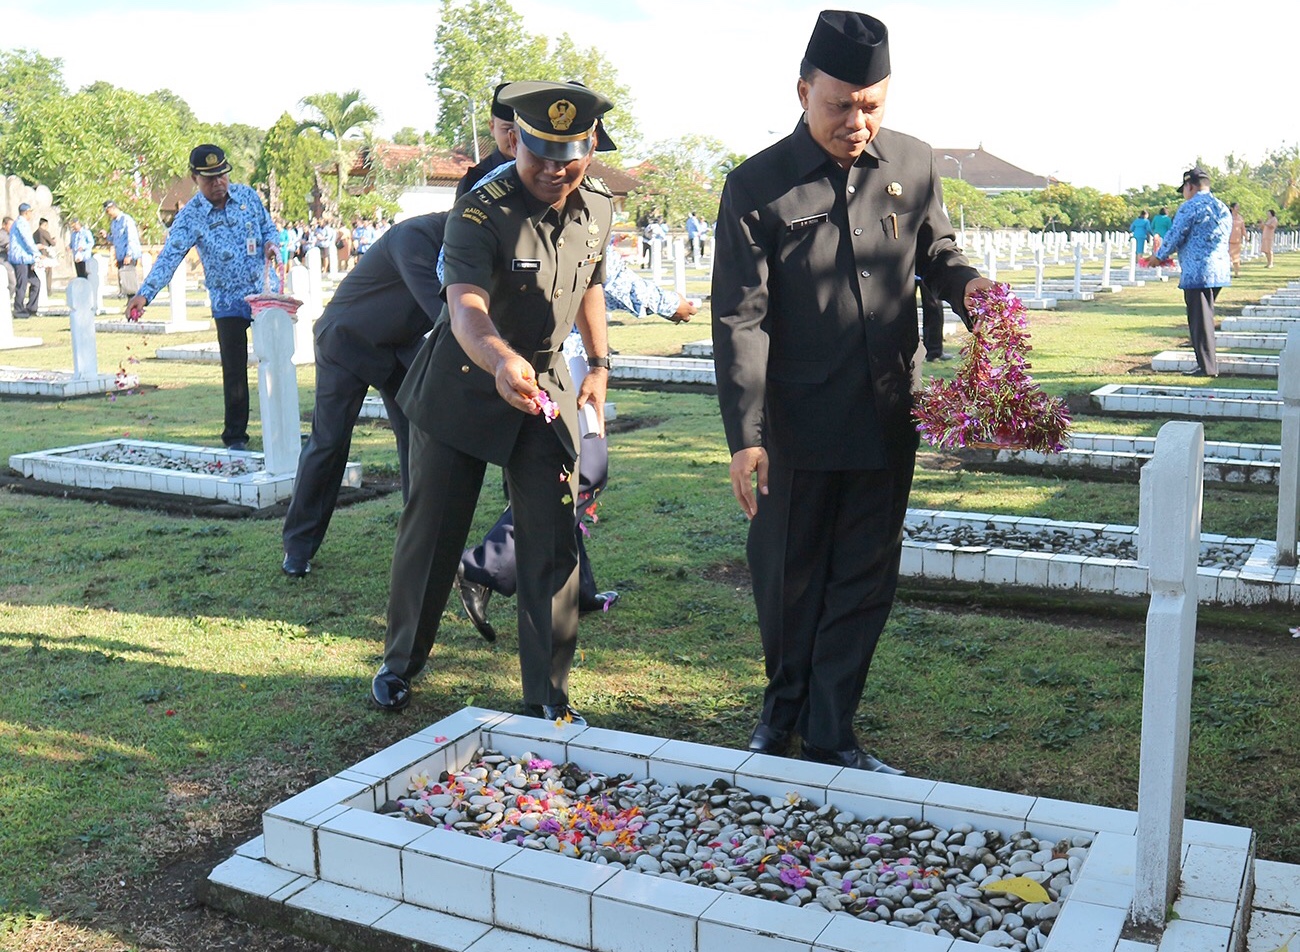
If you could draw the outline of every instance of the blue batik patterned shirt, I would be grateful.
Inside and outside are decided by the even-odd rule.
[[[141,245],[137,225],[131,216],[123,212],[110,221],[110,238],[114,247],[116,260],[120,265],[128,255],[133,262],[138,261],[141,253]]]
[[[246,185],[230,184],[226,205],[218,210],[199,192],[176,216],[161,254],[138,292],[149,302],[166,285],[191,248],[197,248],[204,269],[206,285],[214,318],[251,317],[251,310],[244,297],[262,292],[266,266],[265,247],[268,241],[279,247],[279,233],[256,192]],[[270,279],[271,291],[279,291],[278,278],[273,268]]]
[[[77,262],[84,262],[89,258],[94,246],[94,238],[89,228],[83,227],[78,230],[71,232],[69,240],[69,248],[72,253],[73,260]]]
[[[1228,240],[1232,223],[1230,210],[1208,191],[1201,191],[1179,207],[1159,249],[1159,255],[1163,259],[1175,252],[1179,252],[1179,264],[1181,271],[1179,287],[1185,289],[1216,288],[1229,286],[1231,282],[1231,264],[1228,247]]]

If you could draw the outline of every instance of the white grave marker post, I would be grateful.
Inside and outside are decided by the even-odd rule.
[[[686,289],[685,244],[680,238],[674,241],[673,249],[674,271],[674,289],[679,296],[685,297]]]
[[[1021,270],[1021,266],[1017,260],[1019,248],[1020,238],[1019,232],[1010,234],[1009,261],[1009,270],[1016,271]]]
[[[1073,284],[1073,293],[1077,295],[1082,293],[1082,276],[1083,248],[1081,243],[1076,242],[1074,245],[1074,258],[1075,266]]]
[[[253,346],[258,368],[259,407],[262,427],[265,471],[272,476],[296,473],[301,447],[301,432],[297,375],[292,359],[294,348],[294,319],[282,308],[268,308],[253,319]]]
[[[702,244],[698,233],[691,238],[692,248],[692,260],[697,268],[702,262]]]
[[[327,261],[328,273],[332,276],[338,275],[339,269],[339,254],[334,240],[331,240],[327,247]]]
[[[138,278],[141,283],[146,280],[153,266],[153,257],[149,252],[145,251],[139,257],[137,270]]]
[[[96,310],[98,314],[106,313],[105,301],[107,290],[106,278],[109,273],[111,260],[107,254],[94,254],[88,262],[88,278],[93,267],[98,276],[90,279],[96,284]]]
[[[988,246],[985,261],[985,266],[986,276],[990,281],[997,282],[997,274],[996,250],[991,241]]]
[[[1300,327],[1289,329],[1285,346],[1280,358],[1278,391],[1283,403],[1281,420],[1282,424],[1277,533],[1277,563],[1282,566],[1295,566],[1297,562],[1297,528],[1300,517]]]
[[[1180,880],[1198,588],[1197,575],[1201,524],[1204,438],[1202,423],[1168,422],[1159,430],[1153,459],[1142,468],[1140,479],[1139,560],[1148,566],[1151,599],[1147,616],[1134,896],[1129,919],[1139,926],[1162,928]]]
[[[289,293],[302,301],[292,328],[293,352],[299,363],[311,363],[314,359],[314,322],[317,315],[315,298],[313,298],[309,268],[301,264],[295,264],[289,269]]]
[[[650,259],[652,281],[656,284],[661,283],[663,276],[663,239],[656,237],[651,240]]]
[[[322,254],[319,248],[314,246],[305,253],[305,265],[308,271],[308,279],[310,288],[311,302],[318,306],[323,306]]]
[[[37,269],[39,280],[39,285],[37,307],[38,312],[45,309],[49,306],[52,280],[52,268],[48,267],[39,267],[39,259]]]
[[[1137,265],[1137,243],[1135,238],[1129,242],[1129,252],[1128,281],[1131,283],[1136,283]]]
[[[183,260],[174,273],[169,285],[169,318],[172,325],[180,326],[186,323],[186,311],[187,303],[186,299],[187,289],[186,264]]]
[[[89,279],[76,278],[68,284],[66,295],[70,313],[70,324],[73,353],[74,379],[92,378],[98,375],[95,330],[94,299]]]
[[[1035,250],[1035,288],[1034,297],[1039,300],[1043,300],[1043,287],[1045,264],[1044,248],[1040,244]]]
[[[1053,232],[1054,256],[1054,264],[1059,265],[1061,262],[1062,246],[1064,242],[1064,233]]]
[[[1106,288],[1111,286],[1112,256],[1112,245],[1109,236],[1104,237],[1104,251],[1102,277],[1102,287]]]
[[[4,349],[6,343],[15,340],[11,300],[7,290],[7,286],[0,286],[0,349]]]

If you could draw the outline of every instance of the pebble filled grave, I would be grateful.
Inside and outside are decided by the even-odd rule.
[[[696,885],[798,906],[820,906],[823,910],[993,947],[1034,952],[1042,948],[1082,866],[1092,839],[1086,835],[1058,841],[1036,838],[1032,833],[977,830],[964,822],[946,828],[914,817],[858,817],[829,804],[818,806],[793,794],[764,797],[718,779],[707,785],[675,786],[589,772],[574,763],[555,764],[528,753],[515,757],[480,748],[462,770],[412,776],[406,797],[384,803],[378,812],[435,827]]]
[[[260,465],[250,465],[250,460],[237,456],[224,460],[205,459],[196,454],[182,454],[168,453],[150,448],[127,444],[117,444],[67,455],[73,458],[106,463],[228,477],[236,477],[263,470]]]

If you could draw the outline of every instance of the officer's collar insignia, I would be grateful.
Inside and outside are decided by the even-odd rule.
[[[900,183],[896,182],[892,182],[887,186],[886,190],[889,195],[895,197],[901,196],[902,192],[902,187]]]
[[[565,99],[559,99],[549,107],[548,116],[554,129],[561,132],[567,131],[577,117],[577,109],[573,103]]]
[[[590,223],[588,227],[589,233],[594,235],[599,233],[600,229],[598,224],[594,223]]]

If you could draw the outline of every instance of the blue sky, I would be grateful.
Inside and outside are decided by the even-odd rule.
[[[1174,180],[1199,155],[1218,165],[1228,153],[1256,162],[1271,148],[1300,141],[1300,113],[1283,72],[1290,68],[1281,52],[1300,24],[1300,8],[1291,0],[1260,0],[1228,6],[1199,0],[1143,5],[1131,2],[937,2],[925,0],[865,6],[890,26],[893,75],[885,124],[951,150],[982,147],[1032,172],[1110,191]],[[433,127],[437,102],[423,75],[430,69],[438,3],[228,0],[205,11],[158,0],[134,0],[130,15],[104,3],[0,1],[1,45],[30,47],[65,61],[65,75],[72,88],[100,79],[144,93],[165,86],[183,96],[202,120],[268,125],[308,93],[357,87],[382,111],[380,130]],[[532,33],[569,33],[579,44],[599,46],[634,93],[636,114],[649,140],[695,133],[714,135],[736,151],[753,153],[789,130],[800,114],[794,90],[798,62],[821,4],[778,0],[617,0],[607,3],[513,0]],[[206,58],[193,47],[214,40],[221,54]]]

